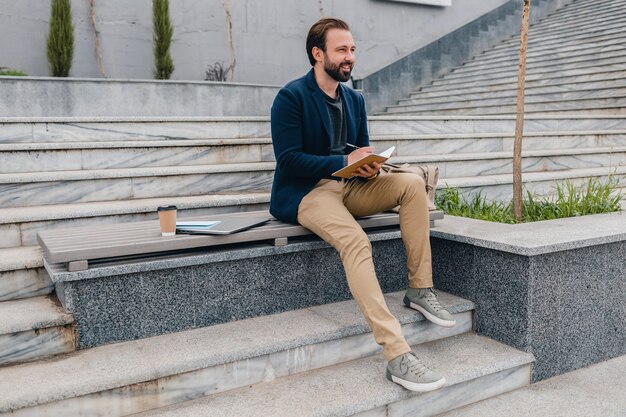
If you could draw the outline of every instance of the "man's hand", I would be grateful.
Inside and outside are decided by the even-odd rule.
[[[365,178],[369,178],[377,175],[381,167],[380,163],[374,162],[371,165],[367,164],[364,165],[352,173],[352,175]],[[355,162],[361,159],[374,152],[374,148],[370,146],[371,147],[363,147],[355,150],[348,155],[348,166]]]

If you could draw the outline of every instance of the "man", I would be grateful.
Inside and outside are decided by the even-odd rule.
[[[414,391],[429,391],[442,387],[446,379],[423,365],[404,339],[399,322],[388,310],[373,265],[371,243],[354,217],[372,215],[400,205],[400,224],[403,242],[406,249],[409,274],[409,288],[404,299],[406,305],[423,313],[426,318],[437,324],[449,327],[455,324],[453,317],[441,307],[433,290],[429,238],[429,221],[425,183],[417,175],[402,173],[379,176],[380,164],[360,166],[351,181],[333,177],[332,173],[359,160],[374,150],[369,144],[365,106],[363,96],[339,83],[349,80],[355,61],[355,45],[347,23],[335,18],[322,18],[312,26],[307,37],[306,48],[312,70],[305,76],[289,83],[278,93],[271,110],[272,141],[277,163],[271,197],[270,212],[279,220],[301,224],[325,240],[339,252],[351,292],[364,315],[389,364],[386,373],[388,379]]]

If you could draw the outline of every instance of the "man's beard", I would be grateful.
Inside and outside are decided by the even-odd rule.
[[[349,80],[353,66],[353,64],[350,64],[350,69],[347,73],[342,71],[341,66],[343,64],[333,64],[326,59],[324,66],[324,70],[330,77],[339,82],[345,82]]]

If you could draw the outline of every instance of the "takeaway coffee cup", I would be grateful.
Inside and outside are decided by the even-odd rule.
[[[171,236],[175,235],[176,229],[176,219],[177,207],[173,205],[168,206],[161,206],[157,208],[159,219],[161,232],[162,236]]]

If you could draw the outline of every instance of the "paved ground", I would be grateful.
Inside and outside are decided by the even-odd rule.
[[[626,417],[626,355],[608,361],[552,378],[513,392],[505,394],[441,415],[440,417],[597,417]]]

